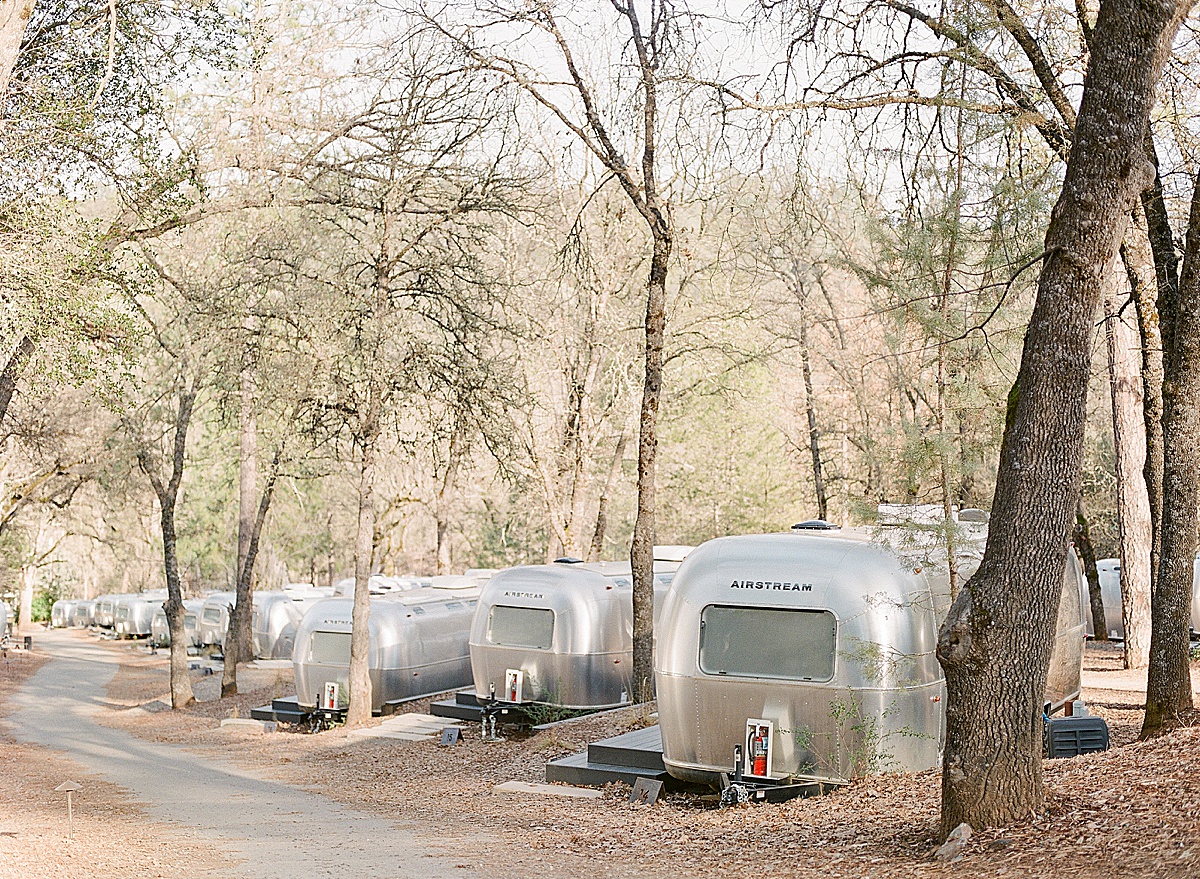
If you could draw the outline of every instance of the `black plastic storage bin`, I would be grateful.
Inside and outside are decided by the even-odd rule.
[[[1093,716],[1076,717],[1072,716],[1051,718],[1047,721],[1045,731],[1045,755],[1050,758],[1062,758],[1076,756],[1082,754],[1107,750],[1109,746],[1109,731],[1106,723],[1102,718]]]

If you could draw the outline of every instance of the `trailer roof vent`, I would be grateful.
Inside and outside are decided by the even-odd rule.
[[[582,564],[584,560],[572,557],[561,557],[554,560],[554,563],[569,564]]]
[[[821,519],[812,519],[792,525],[792,531],[825,531],[840,530],[840,526]]]

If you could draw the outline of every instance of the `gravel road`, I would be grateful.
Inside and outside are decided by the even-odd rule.
[[[69,757],[136,796],[152,816],[178,826],[190,835],[228,851],[230,863],[217,874],[226,879],[294,879],[353,876],[357,879],[428,879],[469,875],[469,871],[431,852],[414,831],[342,806],[317,793],[266,779],[223,760],[199,756],[179,747],[147,742],[94,722],[91,715],[100,710],[106,686],[118,668],[112,653],[52,630],[38,637],[38,647],[55,657],[29,679],[18,693],[8,720],[15,739],[67,752]]]

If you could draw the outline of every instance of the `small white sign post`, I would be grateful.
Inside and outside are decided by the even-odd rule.
[[[68,801],[69,838],[73,839],[73,803],[72,796],[74,791],[80,790],[82,786],[78,782],[72,781],[67,781],[54,788],[55,792],[66,792]]]

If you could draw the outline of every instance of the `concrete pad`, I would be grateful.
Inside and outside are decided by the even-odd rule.
[[[596,799],[604,796],[602,791],[565,785],[542,784],[523,782],[513,780],[493,787],[493,792],[508,794],[532,794],[585,799]]]
[[[271,733],[276,731],[278,726],[277,722],[273,721],[263,721],[245,718],[226,718],[221,721],[220,728],[230,728],[237,731],[263,733]]]
[[[423,734],[401,731],[394,731],[377,728],[354,730],[348,733],[348,737],[369,738],[381,738],[415,742],[433,741],[433,734]]]

